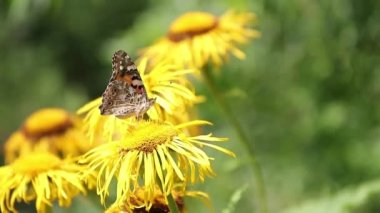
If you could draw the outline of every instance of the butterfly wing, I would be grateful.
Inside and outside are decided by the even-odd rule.
[[[140,75],[135,64],[134,64],[129,56],[125,51],[119,50],[114,54],[113,61],[113,70],[118,72],[117,73],[115,79],[123,81],[127,83],[130,88],[131,86],[135,93],[144,95],[146,98],[146,91]]]
[[[153,103],[152,99],[148,99],[145,88],[142,81],[140,74],[139,74],[136,66],[128,55],[125,51],[119,50],[114,55],[112,61],[112,68],[113,70],[111,78],[107,87],[103,94],[102,103],[100,107],[99,107],[102,115],[106,115],[111,114],[119,116],[129,116],[135,114],[140,114],[140,112],[145,112]]]
[[[99,107],[102,115],[116,114],[120,114],[118,108],[125,103],[126,100],[133,95],[132,92],[134,91],[129,91],[129,87],[124,84],[126,83],[118,80],[114,80],[109,83],[104,93],[103,94],[102,103]]]

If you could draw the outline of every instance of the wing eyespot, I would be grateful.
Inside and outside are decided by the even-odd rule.
[[[107,107],[111,106],[113,103],[112,101],[108,101],[106,104]]]

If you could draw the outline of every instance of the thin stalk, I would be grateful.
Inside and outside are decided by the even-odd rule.
[[[221,109],[224,115],[228,121],[234,129],[243,148],[248,152],[247,154],[252,168],[254,179],[254,185],[257,190],[258,201],[259,207],[260,212],[265,213],[267,212],[267,206],[266,193],[264,181],[260,165],[259,164],[256,159],[255,151],[253,147],[249,142],[249,140],[242,127],[237,119],[233,114],[233,112],[229,106],[224,99],[223,94],[221,94],[213,79],[212,70],[211,66],[204,66],[206,67],[202,70],[202,74],[206,84],[214,98],[217,103]]]
[[[171,213],[180,213],[179,209],[172,194],[170,194],[167,196],[169,211]]]
[[[53,207],[48,205],[46,205],[45,208],[45,212],[48,213],[53,213]]]

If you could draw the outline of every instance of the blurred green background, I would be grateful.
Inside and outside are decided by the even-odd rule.
[[[58,106],[74,111],[88,101],[101,95],[111,74],[111,56],[115,50],[124,49],[135,59],[139,49],[149,45],[165,33],[171,21],[186,11],[201,10],[221,14],[228,9],[251,11],[257,14],[259,21],[257,28],[263,37],[241,48],[247,53],[247,60],[241,61],[232,57],[217,77],[217,82],[249,136],[255,149],[264,174],[270,212],[380,212],[380,23],[380,1],[330,0],[313,1],[290,0],[286,1],[270,0],[236,1],[228,0],[216,1],[144,0],[140,1],[68,0],[0,0],[0,140],[5,141],[12,131],[18,128],[26,116],[42,107]],[[219,153],[208,152],[215,156],[214,164],[218,176],[193,187],[210,194],[216,212],[253,212],[257,208],[255,188],[251,184],[252,177],[245,152],[237,141],[237,137],[216,106],[206,87],[199,81],[195,81],[197,92],[208,97],[208,101],[197,106],[201,118],[212,121],[215,125],[206,129],[216,135],[230,137],[230,143],[224,144],[239,155],[234,159]],[[89,206],[84,211],[82,205],[92,205],[80,197],[70,210],[61,209],[56,212],[73,212],[76,208],[83,212],[94,212]],[[189,212],[210,212],[200,201],[190,199]]]

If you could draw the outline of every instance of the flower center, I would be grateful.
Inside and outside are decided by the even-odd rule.
[[[47,153],[34,153],[18,158],[13,164],[12,162],[12,167],[16,172],[20,173],[33,175],[50,170],[56,168],[62,163],[60,159],[54,155],[46,152]]]
[[[152,152],[158,145],[170,142],[177,134],[176,130],[173,126],[166,124],[141,121],[136,128],[130,131],[132,132],[128,134],[123,142],[123,146],[122,151],[128,151],[135,150],[145,152]]]
[[[43,109],[36,112],[29,116],[25,122],[23,128],[23,133],[29,138],[36,139],[36,140],[42,137],[55,134],[59,134],[64,133],[67,129],[73,125],[73,124],[67,112],[61,109],[53,108],[46,108],[48,109]]]
[[[188,12],[181,16],[172,23],[169,29],[168,36],[169,39],[174,42],[178,42],[183,40],[189,38],[206,33],[215,28],[218,24],[218,18],[213,15],[208,13],[202,12]]]

